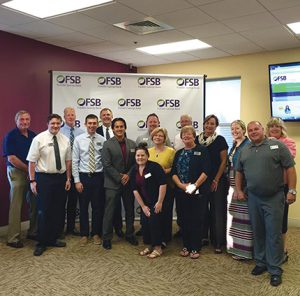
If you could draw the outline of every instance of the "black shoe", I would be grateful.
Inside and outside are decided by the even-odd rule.
[[[142,232],[142,228],[141,228],[134,234],[137,236],[142,236],[143,235]]]
[[[132,245],[137,246],[138,245],[138,241],[135,236],[130,236],[132,237],[126,237],[126,241],[127,241]]]
[[[270,284],[273,286],[278,286],[282,283],[282,279],[281,275],[271,275]]]
[[[267,267],[265,266],[260,266],[256,265],[251,272],[251,274],[255,276],[260,275],[267,271]]]
[[[37,241],[38,239],[37,240],[37,235],[35,235],[27,234],[26,238],[30,240],[32,240]]]
[[[66,243],[58,240],[56,240],[55,243],[52,244],[53,247],[66,247]]]
[[[80,234],[80,231],[75,228],[72,230],[68,230],[66,231],[66,235],[82,236]]]
[[[206,239],[202,239],[202,248],[204,246],[208,246],[209,244],[209,239],[205,238]]]
[[[284,251],[283,262],[281,263],[286,263],[288,261],[289,257],[287,250],[285,253]]]
[[[24,244],[20,241],[16,241],[18,242],[7,242],[7,243],[6,245],[13,248],[23,248],[24,246]]]
[[[123,229],[116,229],[115,231],[116,235],[120,238],[124,238],[125,236],[123,231],[121,230]]]
[[[172,236],[175,238],[181,238],[182,236],[182,232],[183,231],[179,230]]]
[[[164,249],[167,247],[167,243],[163,241],[161,244],[161,248]]]
[[[35,256],[41,256],[46,249],[47,248],[43,245],[40,245],[36,246],[36,247],[33,254]]]
[[[107,250],[112,249],[111,240],[103,240],[102,244],[103,248]]]

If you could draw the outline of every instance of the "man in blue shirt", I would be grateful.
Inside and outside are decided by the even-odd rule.
[[[89,205],[91,202],[92,214],[92,221],[91,234],[93,239],[93,243],[97,245],[101,245],[102,228],[105,198],[103,169],[102,160],[102,150],[105,138],[96,133],[96,130],[98,126],[98,118],[95,114],[90,114],[86,117],[85,122],[87,132],[76,137],[74,143],[72,157],[72,172],[76,189],[79,193],[80,215],[80,233],[81,237],[80,245],[83,246],[87,245],[90,232],[89,229],[89,215],[88,211]]]
[[[66,234],[71,234],[79,236],[80,232],[76,229],[75,225],[76,215],[76,209],[78,197],[78,194],[75,188],[74,181],[72,177],[71,184],[71,188],[67,194],[67,202],[66,207],[67,217]],[[64,110],[64,119],[65,123],[63,127],[60,129],[61,133],[68,137],[70,141],[71,149],[73,149],[73,145],[75,137],[79,135],[84,133],[84,130],[80,128],[75,125],[76,117],[75,109],[71,107],[66,107]],[[65,214],[62,220],[65,221]]]
[[[22,248],[23,244],[21,240],[21,214],[23,202],[25,195],[28,202],[30,202],[30,226],[28,231],[27,238],[31,239],[35,239],[37,233],[36,206],[34,197],[29,189],[28,170],[28,164],[26,160],[26,157],[32,141],[36,134],[29,129],[31,120],[30,115],[26,110],[18,111],[15,117],[16,126],[17,127],[7,133],[4,139],[3,146],[3,151],[7,161],[7,175],[10,186],[10,203],[8,227],[7,245],[14,248]]]

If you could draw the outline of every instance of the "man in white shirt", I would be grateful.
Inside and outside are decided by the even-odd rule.
[[[71,150],[70,143],[67,137],[60,133],[62,118],[57,114],[50,114],[47,121],[48,126],[47,130],[37,135],[33,140],[26,159],[29,163],[29,169],[30,187],[37,200],[38,224],[38,242],[33,255],[38,256],[42,255],[48,246],[61,247],[65,247],[67,243],[57,240],[62,228],[62,217],[64,214],[66,198],[66,192],[71,188]]]
[[[103,108],[100,112],[100,119],[102,123],[102,125],[97,128],[96,133],[100,134],[102,136],[107,140],[108,140],[114,136],[113,129],[112,131],[111,125],[113,117],[113,114],[111,109],[107,108]],[[116,206],[113,219],[113,223],[116,235],[121,238],[125,236],[123,231],[122,229],[123,225],[122,218],[122,204],[121,200],[119,200],[116,205]]]
[[[180,118],[180,128],[183,128],[185,126],[192,125],[192,118],[191,116],[187,114],[182,114]],[[185,147],[180,137],[180,133],[179,132],[176,136],[175,134],[174,143],[174,149],[177,151]]]
[[[77,236],[81,233],[76,229],[75,225],[76,215],[76,209],[78,198],[78,194],[75,188],[74,181],[72,177],[71,182],[71,187],[67,194],[66,215],[63,216],[63,223],[65,222],[65,218],[67,218],[66,227],[66,234],[72,234]],[[76,121],[76,116],[75,109],[71,107],[66,107],[64,110],[64,117],[65,125],[61,128],[60,132],[70,139],[71,150],[73,147],[74,139],[79,135],[84,133],[85,131],[75,125]]]
[[[85,246],[88,242],[88,238],[90,233],[89,222],[89,205],[91,202],[92,214],[92,222],[91,233],[94,244],[99,245],[101,244],[102,229],[104,210],[105,199],[103,170],[102,159],[102,150],[105,138],[97,134],[96,130],[98,126],[98,117],[93,114],[86,115],[85,123],[87,131],[75,138],[72,156],[72,172],[76,189],[79,193],[80,215],[80,233],[81,237],[80,245]]]

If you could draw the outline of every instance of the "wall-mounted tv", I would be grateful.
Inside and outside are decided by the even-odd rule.
[[[291,62],[293,63],[275,64],[269,65],[270,96],[271,108],[271,115],[273,116],[282,118],[285,121],[300,121],[300,62]]]

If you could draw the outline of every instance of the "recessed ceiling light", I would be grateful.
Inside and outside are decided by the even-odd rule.
[[[286,25],[296,34],[300,34],[300,22],[297,22],[288,24]]]
[[[14,0],[1,4],[4,6],[20,12],[34,16],[40,18],[44,18],[76,11],[81,10],[113,1],[114,0],[87,0],[83,1],[73,0],[25,0],[27,1],[21,0]]]
[[[189,51],[206,48],[211,47],[210,45],[201,41],[197,39],[192,39],[194,40],[189,40],[169,43],[157,45],[144,47],[136,48],[136,50],[155,55],[172,53]]]

